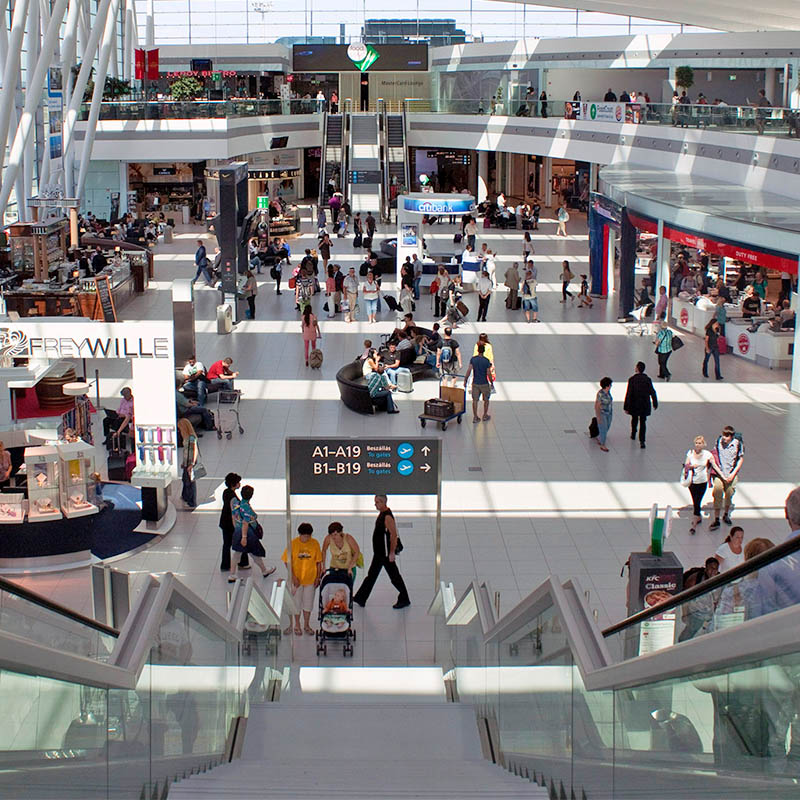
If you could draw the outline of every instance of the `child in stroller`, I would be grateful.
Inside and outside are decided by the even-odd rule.
[[[319,602],[319,627],[316,635],[317,641],[317,654],[323,653],[327,656],[327,641],[339,642],[343,644],[343,655],[354,655],[352,642],[356,640],[356,633],[352,626],[353,615],[352,592],[352,576],[348,570],[330,569],[324,573],[320,583]]]

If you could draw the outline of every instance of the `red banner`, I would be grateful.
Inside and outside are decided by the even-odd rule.
[[[137,48],[135,51],[135,80],[141,80],[144,78],[145,68],[145,50]]]
[[[159,77],[159,51],[158,48],[147,51],[146,56],[146,74],[148,80],[157,80]]]

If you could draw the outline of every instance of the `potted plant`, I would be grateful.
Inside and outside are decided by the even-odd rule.
[[[675,75],[675,82],[678,87],[688,90],[694,84],[694,76],[693,69],[689,66],[681,66],[676,68]]]
[[[195,99],[204,92],[203,85],[193,76],[182,76],[170,84],[170,94],[174,100],[180,102],[191,101]]]

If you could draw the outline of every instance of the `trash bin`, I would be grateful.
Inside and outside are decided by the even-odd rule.
[[[173,241],[173,229],[168,225],[164,226],[163,239],[165,244],[171,244]]]
[[[230,303],[226,303],[217,306],[217,311],[216,315],[217,323],[217,334],[229,334],[232,332],[233,324],[233,315]]]

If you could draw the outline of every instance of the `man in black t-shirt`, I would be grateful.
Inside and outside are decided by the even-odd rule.
[[[456,371],[456,366],[459,370],[463,364],[458,342],[451,335],[453,330],[449,327],[444,328],[444,334],[437,344],[436,365],[437,370],[452,373]]]
[[[472,392],[473,423],[478,423],[482,420],[478,413],[478,405],[482,395],[484,406],[483,421],[489,421],[491,418],[488,412],[491,392],[491,384],[490,373],[492,365],[488,358],[484,356],[485,346],[480,342],[477,346],[477,355],[472,357],[467,369],[464,381],[465,388],[471,373],[473,377]]]
[[[225,489],[222,496],[223,505],[219,521],[219,526],[222,532],[223,542],[221,563],[220,567],[221,571],[229,571],[231,564],[231,547],[234,528],[231,505],[232,501],[237,499],[236,490],[240,486],[241,476],[235,473],[228,473],[225,478]],[[250,569],[247,552],[241,552],[238,569]]]

